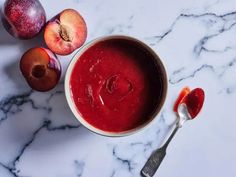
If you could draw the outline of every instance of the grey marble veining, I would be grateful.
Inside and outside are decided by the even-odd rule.
[[[66,102],[63,85],[64,75],[69,62],[73,55],[65,56],[58,56],[62,64],[63,74],[60,84],[53,90],[47,93],[41,93],[30,90],[20,73],[18,66],[21,55],[28,49],[34,46],[43,45],[42,34],[32,40],[22,41],[12,38],[0,24],[0,151],[0,177],[117,177],[137,177],[143,165],[153,150],[161,145],[176,118],[171,109],[180,89],[186,85],[192,88],[200,86],[206,91],[206,100],[203,110],[197,119],[184,125],[168,148],[166,157],[157,172],[156,176],[170,177],[177,176],[188,177],[209,176],[222,177],[220,176],[234,177],[236,173],[235,165],[236,161],[236,136],[234,132],[235,118],[236,82],[235,78],[236,74],[236,1],[232,0],[178,0],[174,1],[168,0],[118,0],[67,0],[54,1],[40,0],[46,11],[48,20],[65,8],[75,8],[83,15],[88,26],[88,37],[87,42],[97,37],[114,34],[123,34],[132,36],[144,41],[154,49],[163,61],[168,74],[169,83],[168,96],[162,111],[152,125],[137,134],[121,138],[113,138],[103,137],[90,132],[77,121],[72,114]],[[0,0],[1,7],[4,0]]]

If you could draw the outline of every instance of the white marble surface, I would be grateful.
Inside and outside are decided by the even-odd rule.
[[[236,88],[236,0],[230,0],[80,0],[63,0],[55,1],[41,0],[49,19],[65,8],[75,8],[81,12],[87,22],[89,35],[87,41],[103,35],[116,34],[126,34],[139,38],[151,46],[162,58],[167,70],[169,78],[169,91],[165,106],[153,125],[139,133],[125,138],[110,138],[99,136],[88,131],[75,120],[66,103],[63,87],[63,78],[57,88],[48,93],[42,93],[31,91],[20,74],[18,66],[19,60],[26,49],[42,44],[41,36],[35,39],[27,41],[16,40],[7,34],[0,23],[0,161],[0,177],[138,177],[141,168],[153,150],[160,145],[175,117],[171,110],[177,94],[182,87],[187,85],[192,88],[200,86],[206,91],[206,100],[203,110],[197,119],[184,125],[169,146],[166,157],[155,175],[159,177],[220,177],[224,176],[234,177],[236,173],[236,135],[234,131],[236,120],[235,116]],[[63,75],[73,54],[65,57],[58,56],[63,66]],[[0,7],[4,1],[0,0]]]

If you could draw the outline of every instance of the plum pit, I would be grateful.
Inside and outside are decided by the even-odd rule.
[[[43,65],[35,65],[32,70],[32,76],[36,78],[41,78],[45,76],[46,71],[46,67]]]
[[[60,32],[59,33],[62,39],[67,42],[71,42],[72,41],[68,33],[68,32],[67,28],[63,25],[60,25]]]

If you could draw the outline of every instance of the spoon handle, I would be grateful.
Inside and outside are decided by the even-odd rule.
[[[159,148],[161,149],[158,149],[153,152],[144,166],[141,171],[141,175],[144,177],[153,177],[161,163],[164,158],[166,154],[166,149]]]
[[[145,164],[141,171],[141,175],[144,177],[153,177],[160,165],[166,154],[166,150],[168,146],[168,145],[172,139],[179,128],[179,126],[176,126],[175,128],[165,143],[162,147],[154,151],[151,155],[148,160]]]

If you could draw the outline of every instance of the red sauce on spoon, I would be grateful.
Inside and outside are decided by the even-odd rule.
[[[176,101],[175,102],[174,106],[173,111],[177,113],[178,108],[179,104],[183,101],[183,99],[186,95],[190,93],[190,88],[188,87],[184,87],[181,91]]]
[[[196,117],[202,108],[204,101],[205,95],[203,89],[199,88],[197,88],[193,90],[184,98],[183,102],[186,104],[187,108],[188,111],[192,119]]]
[[[177,113],[178,107],[181,103],[185,103],[187,107],[188,112],[190,115],[192,119],[196,117],[200,111],[203,105],[205,96],[203,89],[199,88],[195,88],[194,90],[190,91],[189,87],[184,87],[181,91],[174,105],[173,111]]]

